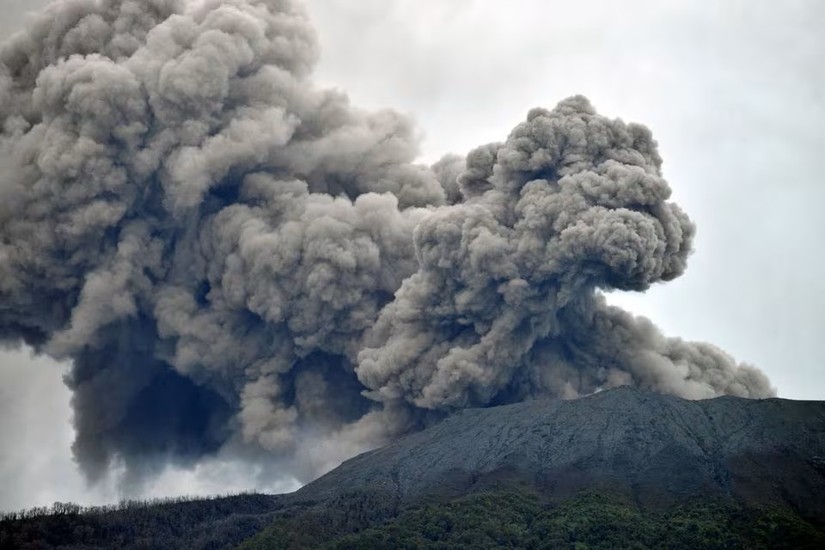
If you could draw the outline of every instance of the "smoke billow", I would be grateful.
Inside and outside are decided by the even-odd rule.
[[[264,449],[305,479],[332,460],[382,442],[463,407],[493,405],[544,396],[573,397],[624,383],[692,398],[729,394],[758,397],[773,394],[766,377],[713,347],[664,337],[651,323],[606,304],[599,290],[642,290],[683,273],[695,229],[685,214],[671,202],[654,141],[646,127],[600,117],[584,97],[569,98],[551,110],[533,109],[503,142],[481,146],[465,157],[448,156],[432,167],[416,164],[415,130],[409,120],[392,111],[368,112],[353,107],[341,92],[317,88],[309,78],[319,48],[301,5],[291,0],[62,0],[1,46],[0,56],[0,340],[28,343],[40,352],[70,361],[76,432],[74,455],[92,480],[117,462],[136,472],[149,461],[192,461],[230,447],[241,453]]]

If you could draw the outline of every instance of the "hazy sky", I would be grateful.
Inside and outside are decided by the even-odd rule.
[[[394,107],[415,117],[421,130],[423,160],[433,161],[448,152],[464,153],[480,143],[501,140],[532,106],[551,106],[577,92],[588,96],[600,113],[647,124],[659,142],[666,176],[674,190],[674,197],[699,226],[694,253],[685,276],[642,295],[616,295],[613,300],[649,317],[670,335],[713,342],[737,358],[762,368],[785,399],[825,399],[825,351],[818,340],[825,323],[825,261],[820,259],[820,238],[825,235],[825,217],[818,211],[825,198],[818,162],[825,147],[825,37],[825,3],[818,1],[613,1],[481,0],[309,0],[308,5],[319,32],[323,53],[316,80],[347,90],[355,104],[367,107]],[[61,384],[62,368],[43,358],[31,360],[24,351],[0,353],[0,438],[18,443],[0,449],[0,510],[70,499],[83,502],[112,500],[118,496],[112,486],[86,490],[72,463],[69,393]],[[225,491],[249,486],[255,476],[239,473],[238,466],[215,461],[192,472],[171,472],[147,490],[152,494]],[[25,11],[47,3],[42,0],[1,0],[0,37],[23,25]],[[279,480],[266,488],[273,490],[292,488],[290,480]]]

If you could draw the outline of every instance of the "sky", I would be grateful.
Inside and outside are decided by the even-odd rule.
[[[613,294],[610,300],[652,319],[666,334],[714,343],[738,359],[764,370],[782,398],[825,400],[825,352],[819,340],[825,322],[825,264],[819,253],[825,221],[819,210],[824,198],[819,155],[825,148],[825,73],[821,69],[825,53],[825,5],[817,0],[778,2],[734,0],[716,2],[583,0],[570,3],[540,0],[513,0],[505,4],[484,0],[309,0],[308,7],[319,34],[323,54],[314,79],[346,91],[354,104],[369,108],[393,107],[414,117],[421,132],[422,161],[433,162],[448,152],[464,153],[479,144],[499,140],[536,105],[551,107],[568,95],[585,94],[602,114],[648,125],[659,143],[664,174],[674,191],[674,197],[699,227],[686,275],[643,294]],[[65,367],[21,349],[0,351],[0,437],[18,443],[0,449],[0,510],[69,500],[85,503],[109,502],[122,496],[112,481],[87,489],[71,459],[71,397],[60,381]],[[261,480],[218,458],[193,470],[169,471],[145,489],[145,496],[222,492],[253,487],[277,492],[296,488],[293,480]],[[0,38],[24,24],[26,11],[46,4],[41,0],[1,0]]]

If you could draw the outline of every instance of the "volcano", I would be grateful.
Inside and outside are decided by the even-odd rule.
[[[131,504],[115,509],[74,509],[70,507],[15,515],[3,520],[0,537],[1,548],[233,548],[359,548],[398,547],[431,548],[558,548],[583,543],[592,548],[820,548],[825,541],[825,403],[772,399],[754,400],[727,396],[698,402],[622,386],[576,400],[537,400],[498,407],[462,410],[431,427],[354,458],[290,495],[242,495],[220,499]]]

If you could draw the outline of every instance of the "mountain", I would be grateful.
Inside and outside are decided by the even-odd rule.
[[[478,490],[519,483],[534,488],[553,500],[562,500],[584,489],[602,486],[629,493],[642,504],[668,504],[696,496],[734,496],[750,502],[782,505],[805,510],[813,518],[825,523],[825,403],[776,399],[754,400],[728,397],[695,402],[623,386],[574,401],[539,400],[492,408],[462,410],[431,428],[352,459],[296,493],[295,499],[319,500],[348,491],[378,491],[404,506],[426,499],[450,497]]]
[[[729,397],[694,402],[624,387],[572,401],[540,400],[492,408],[464,410],[423,431],[354,458],[293,494],[271,497],[251,495],[229,499],[144,507],[133,520],[124,511],[105,514],[63,514],[61,532],[68,538],[57,541],[47,524],[55,515],[4,521],[0,530],[0,547],[62,547],[225,548],[245,541],[244,548],[494,548],[498,547],[677,548],[825,548],[825,403],[777,399],[751,400]],[[33,536],[48,543],[35,546]]]

